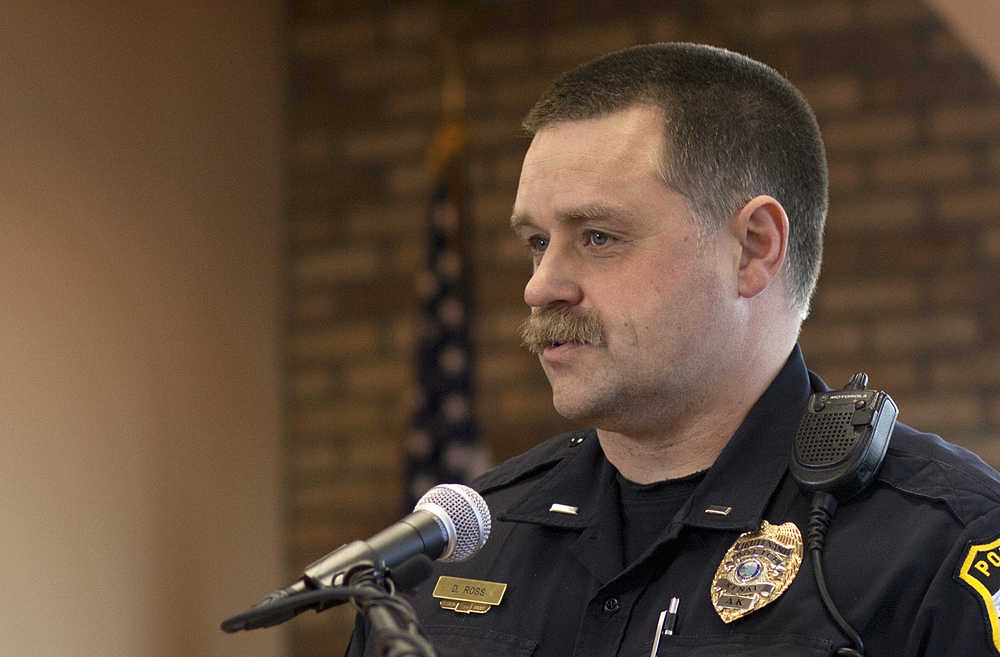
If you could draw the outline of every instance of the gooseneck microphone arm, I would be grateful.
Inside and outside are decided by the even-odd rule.
[[[220,628],[227,633],[276,626],[308,610],[320,612],[346,602],[353,601],[360,609],[366,601],[373,600],[376,604],[388,598],[394,598],[396,590],[412,588],[426,579],[431,573],[430,559],[418,554],[394,570],[391,577],[371,563],[359,563],[348,573],[344,584],[331,586],[321,585],[314,589],[305,589],[295,593],[289,593],[296,585],[270,594],[252,605],[250,609],[223,621]]]
[[[371,564],[360,564],[347,573],[345,585],[325,586],[255,607],[223,622],[222,627],[227,633],[276,625],[308,609],[314,609],[319,612],[349,600],[370,623],[376,654],[383,657],[437,657],[436,652],[421,630],[416,614],[409,602],[395,593],[396,585],[408,588],[425,579],[431,572],[430,560],[426,556],[417,555],[398,568],[395,580],[385,577]]]

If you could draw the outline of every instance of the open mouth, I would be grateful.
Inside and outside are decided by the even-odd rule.
[[[542,344],[539,349],[535,353],[544,357],[547,361],[554,362],[560,362],[565,358],[571,358],[579,349],[590,346],[595,346],[588,343],[574,340],[566,341],[553,340]]]
[[[582,343],[576,342],[572,342],[552,341],[545,346],[544,351],[549,352],[557,350],[562,350],[569,349],[574,347],[581,346]]]

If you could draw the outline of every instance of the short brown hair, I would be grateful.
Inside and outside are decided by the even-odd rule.
[[[686,197],[696,221],[706,230],[722,225],[756,195],[767,194],[779,200],[789,216],[790,228],[786,277],[793,306],[804,319],[818,277],[822,255],[822,235],[827,209],[827,168],[825,151],[815,115],[796,87],[770,67],[740,54],[710,46],[682,43],[661,43],[633,47],[598,58],[560,76],[527,114],[523,126],[533,134],[552,123],[600,117],[643,103],[661,107],[665,117],[662,173],[665,183]]]

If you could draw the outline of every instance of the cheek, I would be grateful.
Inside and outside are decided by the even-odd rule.
[[[651,282],[640,288],[642,295],[634,295],[631,305],[626,307],[626,314],[623,320],[623,335],[632,344],[654,350],[662,348],[672,351],[680,349],[698,351],[699,345],[708,341],[723,328],[723,305],[719,296],[719,282],[712,277],[699,275],[692,277],[688,271],[687,275],[678,274],[677,279],[669,283],[663,281]]]
[[[682,332],[680,318],[690,312],[684,307],[686,300],[675,300],[670,291],[652,287],[646,287],[638,292],[622,293],[620,298],[619,312],[606,318],[609,345],[614,347],[616,343],[629,349],[642,349],[648,351],[658,351],[662,345],[674,342],[678,333]]]
[[[639,347],[652,350],[661,349],[660,342],[675,346],[678,341],[686,342],[701,330],[708,329],[702,325],[710,320],[720,285],[717,274],[708,270],[705,262],[698,260],[693,246],[680,249],[668,249],[660,245],[661,251],[648,249],[638,254],[631,264],[637,265],[640,260],[644,261],[641,266],[630,267],[628,271],[619,270],[615,276],[595,277],[590,288],[592,303],[604,322],[609,346]]]

